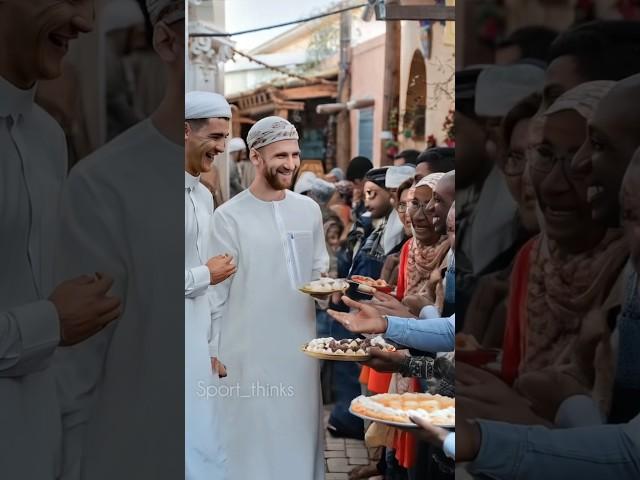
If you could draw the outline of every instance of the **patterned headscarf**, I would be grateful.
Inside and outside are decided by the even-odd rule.
[[[526,304],[522,305],[520,314],[524,316],[526,327],[523,340],[523,358],[519,368],[521,374],[551,366],[565,364],[570,361],[573,347],[586,314],[603,304],[623,266],[628,253],[621,229],[615,228],[609,229],[600,243],[588,251],[577,253],[566,252],[547,236],[542,222],[542,231],[530,253]],[[536,141],[541,140],[544,123],[549,115],[566,110],[574,110],[587,120],[591,119],[598,105],[615,83],[610,81],[594,81],[581,84],[560,96],[544,113],[536,118]]]
[[[530,136],[532,144],[538,144],[542,142],[545,123],[549,115],[567,110],[574,110],[580,115],[588,121],[591,119],[600,100],[609,92],[617,82],[602,80],[583,83],[568,91],[561,95],[546,111],[536,114],[532,120],[530,130]]]
[[[279,141],[288,140],[298,140],[299,138],[296,128],[289,122],[285,119],[277,116],[271,116],[262,119],[255,123],[250,130],[247,136],[247,142],[249,149],[257,149]]]

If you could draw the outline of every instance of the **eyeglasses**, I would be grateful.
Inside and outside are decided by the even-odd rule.
[[[407,204],[405,203],[399,203],[396,208],[397,212],[402,214],[406,212],[408,208]]]
[[[531,163],[530,165],[532,169],[541,173],[546,174],[550,173],[554,168],[557,163],[561,163],[562,170],[567,177],[571,174],[571,163],[576,153],[564,152],[558,152],[549,146],[547,145],[538,145],[540,146],[533,147],[529,150]]]
[[[505,175],[510,176],[519,176],[523,175],[526,165],[527,161],[527,157],[524,152],[518,151],[512,151],[510,150],[506,156],[506,160],[503,166],[503,170]]]
[[[419,209],[426,217],[427,215],[427,207],[429,203],[430,202],[419,202],[415,200],[412,200],[407,206],[407,210],[406,210],[410,215],[414,215]]]

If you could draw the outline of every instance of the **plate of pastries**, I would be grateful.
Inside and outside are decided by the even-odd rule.
[[[360,396],[351,401],[350,412],[361,418],[397,427],[410,428],[420,428],[410,420],[411,416],[423,418],[433,425],[451,429],[455,428],[455,398],[425,393],[407,393],[401,394],[388,393],[369,396]]]
[[[302,351],[307,355],[317,359],[327,360],[348,361],[353,361],[360,362],[369,360],[371,356],[369,352],[372,347],[376,347],[388,352],[392,352],[396,351],[396,347],[385,341],[380,335],[372,338],[365,338],[345,339],[337,340],[332,337],[314,339],[302,346]]]
[[[298,289],[305,294],[314,295],[327,295],[344,292],[348,289],[349,285],[347,281],[342,279],[323,278],[309,282]]]

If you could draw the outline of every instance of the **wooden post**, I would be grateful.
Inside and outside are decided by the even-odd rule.
[[[385,66],[383,94],[382,119],[382,131],[390,131],[390,116],[392,111],[399,108],[400,74],[401,40],[401,25],[400,21],[386,21],[385,48]],[[392,160],[387,159],[385,144],[383,140],[379,146],[381,152],[380,161],[380,165],[383,166],[392,164]],[[389,0],[389,4],[394,3]]]
[[[352,17],[350,12],[342,12],[340,20],[340,67],[338,81],[338,94],[337,103],[344,103],[349,102],[351,91],[351,77],[350,73],[351,61],[351,21]],[[336,154],[336,160],[337,166],[346,171],[348,165],[351,158],[351,135],[350,112],[346,109],[337,114],[337,124],[336,141],[337,145]],[[334,165],[326,164],[327,171],[336,166]]]

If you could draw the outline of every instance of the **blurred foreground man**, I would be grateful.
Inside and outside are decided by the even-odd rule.
[[[184,2],[176,0],[147,0],[145,13],[153,26],[153,47],[165,66],[167,86],[163,100],[151,117],[134,126],[78,164],[71,173],[63,196],[62,211],[63,230],[60,236],[57,271],[61,275],[75,274],[95,265],[114,277],[113,291],[122,297],[124,306],[121,318],[81,345],[60,352],[59,375],[63,395],[64,453],[64,479],[108,480],[121,479],[172,479],[184,477],[184,436],[175,433],[184,431],[183,391],[172,387],[172,382],[184,376],[184,362],[171,353],[183,349],[184,313],[180,296],[183,261],[183,198],[180,186],[184,164]]]
[[[60,410],[52,368],[52,358],[57,346],[75,344],[94,334],[119,315],[120,301],[104,296],[113,281],[101,274],[94,274],[96,266],[92,265],[69,281],[66,276],[56,288],[52,281],[53,241],[57,227],[58,201],[67,169],[67,152],[64,134],[60,126],[34,102],[37,81],[58,78],[62,71],[62,63],[71,42],[81,34],[91,31],[94,9],[92,1],[62,2],[51,0],[6,0],[0,2],[0,40],[3,46],[0,57],[0,399],[0,475],[5,479],[44,480],[59,478],[61,464],[61,435]]]

